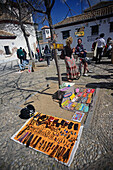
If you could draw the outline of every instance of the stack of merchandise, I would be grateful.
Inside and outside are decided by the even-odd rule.
[[[95,89],[79,88],[75,88],[74,90],[74,94],[73,92],[66,92],[63,97],[62,104],[61,102],[61,106],[63,109],[67,109],[67,110],[75,112],[75,115],[73,116],[73,120],[79,121],[78,120],[77,118],[79,114],[79,118],[82,118],[84,115],[84,113],[88,113],[96,91]]]
[[[30,147],[37,151],[44,153],[50,156],[50,157],[54,157],[57,161],[59,161],[64,164],[68,166],[70,166],[77,148],[80,141],[80,137],[82,132],[83,127],[79,122],[75,122],[60,118],[47,115],[40,113],[37,112],[34,116],[27,121],[17,133],[13,135],[12,139],[18,143],[26,145],[26,147]]]

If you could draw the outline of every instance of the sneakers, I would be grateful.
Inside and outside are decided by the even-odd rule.
[[[20,70],[17,72],[15,73],[20,73],[25,72]]]
[[[82,75],[88,77],[88,76],[89,75],[85,73],[85,74]]]
[[[91,73],[94,71],[89,70],[86,72]]]

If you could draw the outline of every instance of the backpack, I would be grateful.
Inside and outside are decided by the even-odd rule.
[[[64,60],[65,58],[65,49],[61,51],[61,55],[60,56],[59,55],[60,59]]]
[[[35,109],[33,105],[29,104],[30,105],[26,105],[28,106],[26,107],[22,109],[21,109],[19,117],[22,119],[28,119],[34,115]]]

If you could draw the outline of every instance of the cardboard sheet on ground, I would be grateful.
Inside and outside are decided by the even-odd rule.
[[[78,122],[71,121],[64,119],[47,115],[37,112],[34,116],[27,121],[19,130],[19,131],[14,134],[11,139],[21,144],[23,144],[27,147],[33,148],[35,150],[43,153],[48,155],[49,156],[54,158],[69,167],[74,157],[74,155],[78,147],[80,140],[80,139],[82,132],[83,126]]]

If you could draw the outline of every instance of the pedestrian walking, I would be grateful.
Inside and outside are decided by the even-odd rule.
[[[93,60],[95,60],[97,51],[97,42],[94,41],[92,45],[92,51],[94,52],[93,55]],[[96,40],[100,37],[98,37],[94,40]]]
[[[22,48],[21,46],[18,50],[17,48],[17,56],[20,60],[20,64],[22,64],[24,57],[24,53],[22,49]]]
[[[77,65],[76,67],[74,56],[73,57],[74,51],[71,47],[72,41],[73,41],[72,37],[68,37],[66,40],[66,46],[64,46],[63,55],[64,53],[66,67],[67,73],[67,79],[69,82],[73,81],[74,78],[78,79],[79,77],[79,72],[77,70]]]
[[[109,58],[111,58],[111,54],[112,48],[111,42],[109,42],[113,39],[110,37],[108,37],[106,45],[104,51],[104,55]]]
[[[87,52],[84,48],[82,43],[82,39],[80,37],[77,41],[78,43],[75,49],[75,54],[79,56],[78,57],[82,59],[82,62],[84,66],[84,71],[83,75],[86,76],[88,76],[88,74],[86,74],[86,71],[89,72],[87,60],[86,62],[86,54]]]
[[[48,45],[46,45],[45,48],[44,52],[47,62],[47,66],[49,67],[50,66],[50,62],[51,52],[49,48],[48,49]]]
[[[102,57],[102,53],[106,44],[106,43],[103,37],[104,37],[104,33],[101,33],[100,36],[95,42],[97,42],[97,48],[96,59],[96,63],[95,61],[96,65],[98,61],[99,60],[99,64]],[[99,58],[98,57],[99,55]]]
[[[24,48],[23,51],[24,55],[23,60],[26,60],[27,58],[27,53]]]

